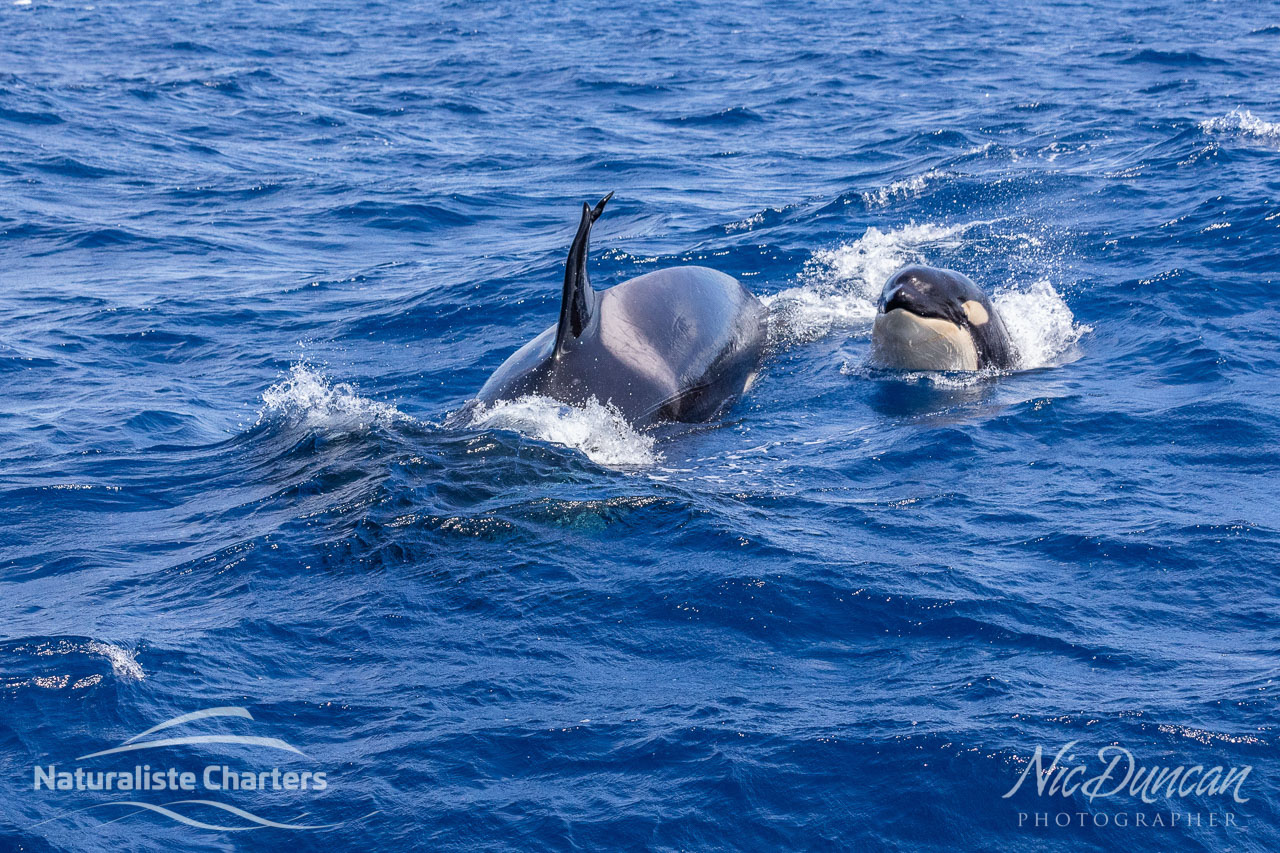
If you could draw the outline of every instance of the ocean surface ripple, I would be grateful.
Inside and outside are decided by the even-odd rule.
[[[1099,2],[755,4],[447,3],[118,3],[21,0],[0,6],[0,557],[0,846],[5,849],[844,850],[1280,850],[1275,679],[1280,678],[1277,475],[1280,470],[1280,30],[1272,7],[1243,3]],[[618,193],[593,236],[592,281],[604,287],[664,265],[703,264],[734,274],[770,305],[770,355],[752,393],[716,424],[633,431],[603,402],[581,409],[531,397],[456,416],[497,364],[555,319],[564,259],[581,202]],[[93,796],[32,791],[33,765],[68,765],[181,714],[229,705],[253,715],[219,724],[288,741],[330,776],[325,792],[241,793],[227,801],[258,815],[336,827],[209,832],[158,815],[84,808]],[[890,374],[867,361],[875,298],[889,272],[913,260],[957,268],[991,291],[1019,347],[1019,370],[973,376]],[[1038,796],[1031,784],[1005,799],[1033,754],[1077,740],[1079,756],[1118,743],[1147,763],[1252,766],[1240,803],[1208,795],[1158,800]],[[192,743],[148,762],[261,765],[262,754]],[[1095,820],[1131,812],[1204,811],[1201,825],[1124,829]],[[1088,813],[1084,826],[1020,826],[1020,812]],[[1210,827],[1208,812],[1228,812],[1245,828]]]

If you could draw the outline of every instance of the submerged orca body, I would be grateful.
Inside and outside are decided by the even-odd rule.
[[[759,367],[766,338],[766,308],[734,278],[704,267],[679,267],[654,271],[601,291],[592,290],[586,271],[590,228],[613,193],[592,208],[586,204],[567,259],[559,321],[507,358],[480,390],[476,398],[482,405],[536,394],[577,406],[594,399],[615,406],[632,425],[643,426],[662,420],[705,421],[727,408],[749,385]]]
[[[886,367],[925,371],[973,371],[990,368],[1011,369],[1016,365],[1017,353],[1004,324],[989,298],[969,279],[958,272],[911,264],[890,276],[880,298],[872,334],[873,358]]]

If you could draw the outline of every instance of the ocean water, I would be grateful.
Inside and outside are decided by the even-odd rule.
[[[0,27],[0,850],[61,850],[1276,850],[1280,845],[1276,704],[1280,671],[1280,437],[1280,13],[1266,3],[1097,2],[759,4],[138,2],[4,0]],[[662,266],[697,263],[732,273],[771,305],[771,350],[757,386],[718,423],[634,432],[603,403],[581,410],[534,398],[497,405],[463,426],[445,425],[511,351],[555,320],[564,259],[582,202],[617,193],[593,235],[592,280],[600,288]],[[980,376],[893,374],[868,365],[869,329],[880,284],[911,260],[957,268],[991,291],[1021,351],[1021,370]],[[326,773],[324,789],[87,791],[40,788],[38,769],[132,772],[132,767]],[[1102,770],[1099,748],[1128,749],[1139,775],[1112,796],[1123,775],[1063,797],[1022,774],[1072,741],[1060,765]],[[1140,787],[1142,768],[1250,768],[1231,791]],[[231,710],[136,737],[162,723],[213,707]]]

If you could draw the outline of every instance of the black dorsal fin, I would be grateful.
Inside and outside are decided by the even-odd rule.
[[[567,258],[560,314],[557,330],[554,353],[557,357],[579,337],[591,324],[595,317],[597,295],[590,285],[587,272],[589,234],[593,223],[600,215],[614,193],[610,192],[592,208],[584,202],[581,220]]]

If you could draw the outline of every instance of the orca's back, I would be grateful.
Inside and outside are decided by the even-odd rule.
[[[758,369],[766,337],[766,308],[733,277],[705,267],[679,267],[655,271],[600,292],[599,327],[589,353],[601,367],[610,364],[613,385],[627,384],[610,395],[629,418],[640,424],[662,419],[697,421],[712,418],[743,391],[751,375]]]

